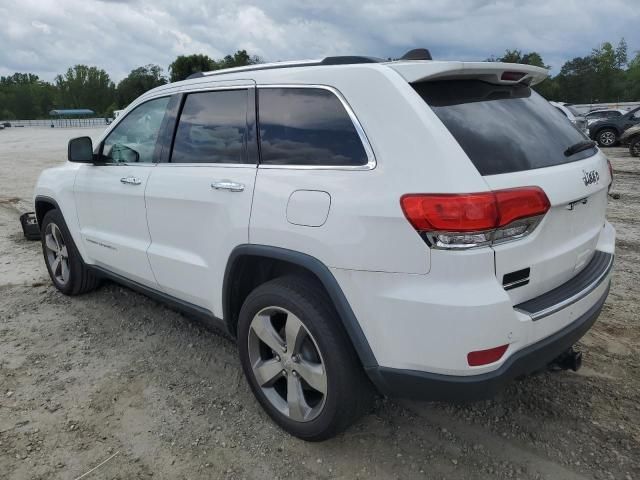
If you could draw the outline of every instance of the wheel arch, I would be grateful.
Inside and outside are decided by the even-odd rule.
[[[244,299],[258,285],[286,273],[295,273],[307,276],[318,282],[324,289],[337,312],[340,320],[364,368],[374,367],[378,365],[374,355],[353,311],[337,281],[326,265],[316,258],[303,253],[273,246],[247,244],[238,246],[234,249],[229,257],[224,275],[222,297],[223,316],[226,327],[231,335],[236,336],[238,315]]]
[[[604,130],[613,130],[615,131],[617,136],[621,135],[620,134],[620,130],[618,126],[614,124],[610,124],[608,123],[606,124],[598,125],[596,129],[595,130],[594,137],[597,137],[598,134]]]
[[[37,195],[34,203],[36,216],[38,225],[41,225],[44,217],[48,211],[55,209],[59,210],[62,214],[62,211],[58,204],[53,198],[47,196]]]

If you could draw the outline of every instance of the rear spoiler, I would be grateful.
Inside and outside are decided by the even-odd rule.
[[[395,70],[410,83],[416,83],[424,81],[456,79],[476,79],[496,84],[509,85],[521,83],[532,85],[540,83],[549,76],[549,71],[544,68],[521,64],[494,62],[463,62],[411,61],[398,61],[385,64]]]

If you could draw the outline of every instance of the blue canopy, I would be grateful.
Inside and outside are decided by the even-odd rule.
[[[72,116],[91,115],[95,115],[95,112],[89,109],[54,109],[49,112],[49,116]]]

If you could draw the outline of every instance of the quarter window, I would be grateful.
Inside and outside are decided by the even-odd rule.
[[[367,155],[359,136],[350,117],[339,99],[330,91],[317,88],[262,88],[259,92],[259,106],[258,110],[260,139],[261,162],[265,164],[280,165],[340,166],[356,166],[368,164]]]
[[[244,163],[246,159],[246,143],[248,90],[227,90],[193,93],[187,96],[183,107],[175,137],[171,161],[173,163]]]
[[[164,97],[145,102],[130,112],[114,129],[107,137],[103,143],[101,154],[102,160],[108,163],[153,163],[157,139],[170,97]]]

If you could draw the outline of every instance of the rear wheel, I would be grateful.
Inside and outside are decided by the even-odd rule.
[[[55,287],[63,293],[69,295],[77,295],[94,289],[100,281],[87,267],[82,260],[64,220],[59,210],[53,209],[46,213],[43,219],[41,227],[41,239],[44,258],[50,276]]]
[[[599,131],[596,136],[596,139],[600,147],[610,147],[614,145],[617,141],[617,134],[615,130],[607,128]]]
[[[247,298],[241,310],[238,326],[238,346],[243,369],[254,394],[264,409],[278,425],[291,434],[308,441],[319,441],[332,437],[349,426],[372,404],[373,392],[355,352],[338,321],[337,315],[324,291],[316,284],[299,277],[283,277],[268,282],[255,289]]]
[[[636,137],[632,139],[629,145],[629,151],[631,156],[636,157],[640,157],[640,136],[636,136]]]

